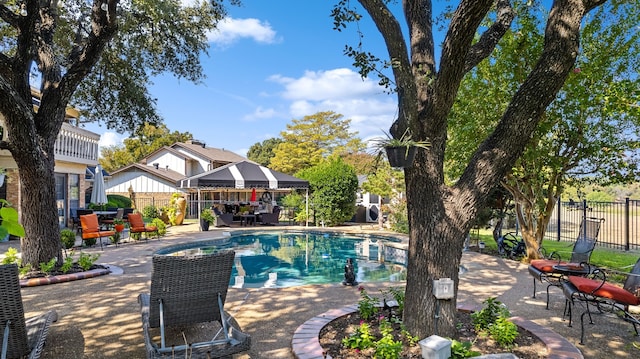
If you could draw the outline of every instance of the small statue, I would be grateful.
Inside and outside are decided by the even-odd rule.
[[[354,286],[358,284],[355,278],[355,276],[353,262],[352,258],[347,258],[344,277],[345,277],[344,281],[341,283],[344,285]]]

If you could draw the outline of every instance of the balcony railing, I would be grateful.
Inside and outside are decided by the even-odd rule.
[[[71,125],[67,123],[63,123],[55,144],[55,160],[78,163],[83,163],[89,165],[96,165],[99,154],[99,145],[100,135],[94,133],[90,131],[77,127]]]

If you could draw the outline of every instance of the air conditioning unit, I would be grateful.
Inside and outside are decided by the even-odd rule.
[[[366,218],[367,222],[372,222],[377,223],[378,221],[379,215],[380,213],[379,208],[377,204],[369,204],[367,207],[366,214]]]

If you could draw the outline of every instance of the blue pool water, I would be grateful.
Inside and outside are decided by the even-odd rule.
[[[341,283],[344,279],[344,269],[347,258],[353,258],[357,282],[374,282],[401,281],[406,280],[406,251],[398,244],[385,238],[349,236],[337,233],[293,232],[278,232],[266,231],[235,234],[220,240],[199,241],[161,249],[155,254],[168,255],[190,255],[205,254],[230,248],[236,252],[230,286],[239,288],[286,287],[313,284]]]

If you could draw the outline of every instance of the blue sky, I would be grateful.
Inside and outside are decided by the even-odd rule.
[[[211,34],[209,57],[202,57],[206,77],[203,84],[197,85],[168,76],[156,78],[150,92],[157,100],[157,107],[170,131],[190,132],[211,147],[224,148],[242,155],[255,143],[278,136],[292,120],[321,111],[334,111],[351,120],[352,128],[363,139],[380,136],[389,128],[396,114],[396,97],[386,93],[377,83],[377,76],[363,80],[351,65],[352,60],[343,54],[345,44],[358,45],[355,25],[341,32],[333,30],[333,21],[329,14],[335,1],[325,0],[243,0],[242,7],[229,7],[229,18],[221,23],[217,32]],[[367,50],[386,58],[386,50],[381,36],[366,15],[359,28],[365,35],[364,43]],[[128,134],[119,135],[95,124],[86,128],[102,135],[101,146],[119,144]]]

